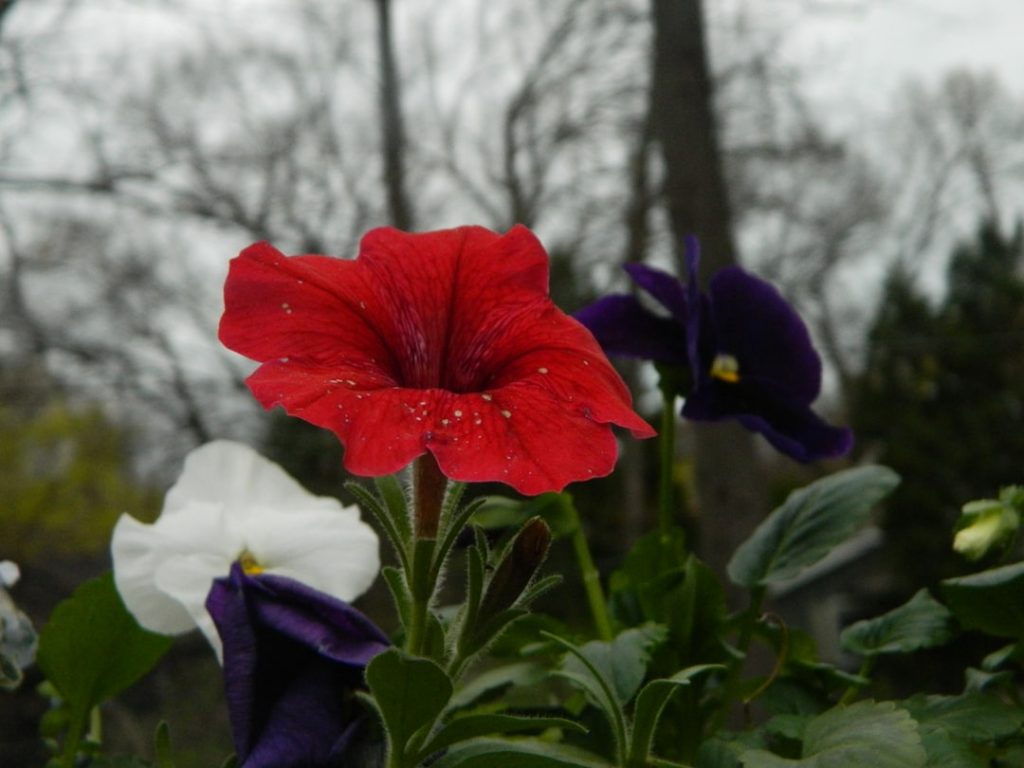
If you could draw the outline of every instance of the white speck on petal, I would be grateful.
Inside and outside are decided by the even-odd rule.
[[[291,314],[293,310],[287,302],[285,302],[281,304],[281,308],[285,311],[286,314]]]
[[[510,411],[508,410],[501,410],[501,415],[507,419],[510,419],[512,415]]]
[[[464,413],[460,410],[456,410],[455,409],[454,414],[456,418],[461,418],[463,414]]]
[[[538,367],[537,371],[542,374],[547,374],[549,371],[549,369],[545,367]]]
[[[485,393],[481,395],[482,399],[483,399],[488,402],[493,400],[493,396],[489,394]]]
[[[448,419],[443,419],[442,418],[441,423],[443,426],[448,426],[450,422]]]

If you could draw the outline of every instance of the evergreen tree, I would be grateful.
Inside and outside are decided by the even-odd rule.
[[[1013,237],[1004,237],[994,224],[982,224],[975,241],[956,248],[948,267],[946,296],[938,306],[931,306],[905,271],[895,270],[889,277],[869,339],[865,371],[858,384],[852,417],[862,451],[901,472],[903,483],[888,505],[885,522],[899,574],[907,576],[905,587],[929,583],[956,570],[958,562],[950,550],[950,527],[963,503],[976,498],[994,496],[1002,485],[1024,482],[1024,278],[1021,273],[1024,256],[1024,237],[1019,226]]]

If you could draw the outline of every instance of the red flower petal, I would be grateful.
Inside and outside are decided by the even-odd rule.
[[[501,480],[529,495],[562,488],[569,482],[610,473],[617,452],[609,424],[627,426],[639,438],[655,434],[631,409],[629,393],[588,331],[556,308],[547,295],[547,255],[532,233],[519,226],[502,236],[476,226],[430,233],[408,234],[389,229],[373,230],[363,239],[359,258],[351,262],[319,256],[286,257],[264,243],[250,247],[231,263],[219,336],[232,349],[264,363],[247,382],[265,408],[280,404],[291,414],[334,431],[346,447],[345,466],[355,474],[377,475],[395,472],[429,449],[444,473],[456,480]]]

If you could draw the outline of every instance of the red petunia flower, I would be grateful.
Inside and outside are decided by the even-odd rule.
[[[532,232],[519,225],[503,236],[476,226],[413,235],[388,228],[374,229],[363,238],[358,259],[347,260],[315,255],[287,257],[266,243],[253,244],[232,261],[225,289],[225,309],[218,336],[227,347],[262,363],[246,383],[264,407],[280,405],[290,414],[333,431],[345,446],[344,466],[354,474],[373,476],[393,473],[429,450],[446,476],[459,481],[501,481],[528,495],[561,489],[569,482],[607,475],[612,470],[617,452],[611,424],[627,427],[637,437],[650,437],[655,431],[632,410],[630,394],[588,330],[560,311],[548,297],[548,257]]]

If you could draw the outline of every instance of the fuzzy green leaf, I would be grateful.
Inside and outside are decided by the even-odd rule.
[[[695,676],[707,671],[727,669],[721,665],[698,665],[680,671],[669,678],[650,681],[638,694],[634,712],[633,730],[629,752],[630,760],[635,764],[642,764],[647,761],[658,722],[665,707],[674,693],[681,688],[689,685]]]
[[[447,704],[452,694],[452,684],[446,673],[433,661],[412,656],[398,649],[390,649],[374,657],[366,669],[366,680],[385,727],[392,750],[404,755],[411,736],[421,729],[429,728],[437,719]]]
[[[420,752],[419,760],[421,761],[431,754],[458,743],[483,736],[546,730],[552,728],[586,733],[586,728],[575,721],[557,717],[537,717],[502,714],[475,714],[456,718],[443,726]]]

